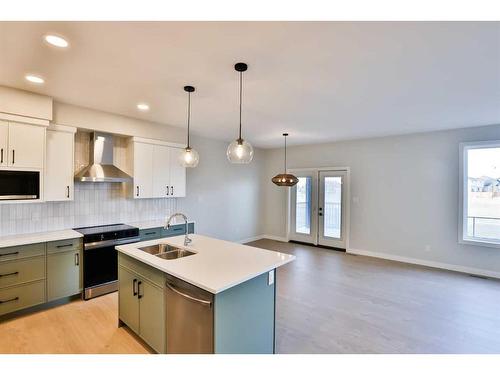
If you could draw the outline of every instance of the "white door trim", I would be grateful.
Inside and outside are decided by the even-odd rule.
[[[292,173],[292,174],[303,171],[316,171],[318,175],[320,171],[346,171],[346,180],[348,185],[348,189],[346,189],[346,208],[345,206],[346,217],[345,221],[346,251],[350,248],[350,217],[351,211],[350,207],[351,195],[351,172],[350,167],[310,167],[306,168],[288,168],[286,173]],[[291,194],[291,189],[288,189],[287,198],[286,215],[287,219],[286,234],[286,241],[288,242],[291,240],[290,235],[290,227],[291,223],[290,216]],[[316,242],[317,245],[317,239]]]

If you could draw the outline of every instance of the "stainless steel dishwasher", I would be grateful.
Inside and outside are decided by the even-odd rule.
[[[168,275],[165,288],[166,298],[166,314],[167,318],[166,329],[167,340],[166,345],[167,353],[178,354],[195,354],[214,353],[214,319],[213,308],[214,296],[210,293],[181,280]]]

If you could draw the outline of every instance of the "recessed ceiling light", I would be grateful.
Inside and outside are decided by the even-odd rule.
[[[44,36],[44,38],[46,42],[52,45],[57,47],[64,48],[68,47],[69,44],[67,40],[59,36],[51,34],[49,34]]]
[[[26,75],[25,78],[27,81],[38,84],[42,84],[44,83],[44,79],[38,76],[34,75]]]
[[[141,111],[148,111],[150,108],[148,104],[144,103],[139,103],[138,105],[137,103],[137,108]]]

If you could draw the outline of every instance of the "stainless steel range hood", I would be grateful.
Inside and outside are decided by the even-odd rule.
[[[90,139],[89,156],[89,165],[75,175],[75,180],[83,182],[125,182],[129,181],[133,178],[118,168],[113,163],[113,149],[114,143],[112,134],[93,132]]]

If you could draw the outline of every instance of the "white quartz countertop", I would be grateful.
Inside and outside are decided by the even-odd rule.
[[[192,243],[183,247],[184,235],[124,245],[116,246],[117,250],[155,268],[210,292],[216,294],[281,266],[294,260],[295,256],[287,254],[234,243],[200,235],[191,234]],[[159,243],[165,243],[192,251],[197,254],[173,260],[165,260],[140,250],[138,248]]]
[[[18,246],[44,242],[57,241],[78,238],[83,237],[82,234],[71,229],[66,229],[68,230],[63,230],[44,232],[24,234],[4,236],[0,237],[0,248]]]

